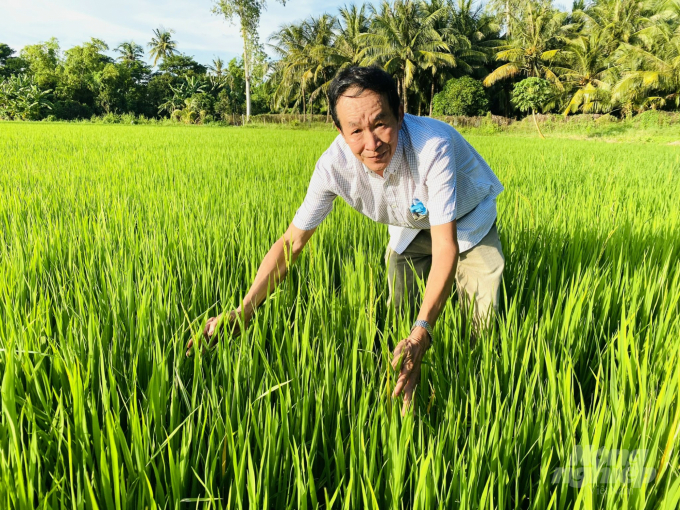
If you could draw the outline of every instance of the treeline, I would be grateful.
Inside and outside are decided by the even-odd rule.
[[[226,64],[218,58],[208,67],[198,63],[192,57],[179,52],[170,30],[157,29],[149,45],[149,55],[153,64],[146,63],[144,48],[132,41],[122,43],[115,48],[116,59],[104,54],[109,48],[105,42],[94,38],[85,43],[62,52],[56,39],[24,47],[18,56],[5,43],[0,45],[0,118],[32,120],[47,118],[70,120],[115,113],[126,113],[148,118],[169,117],[186,122],[203,122],[215,119],[232,119],[244,111],[244,75],[242,63],[235,59]],[[259,90],[268,87],[261,74],[255,73],[254,104],[257,112],[269,112],[268,97]]]
[[[396,78],[406,109],[411,113],[435,115],[479,115],[487,112],[512,117],[522,112],[604,113],[623,117],[651,109],[678,109],[680,98],[680,0],[576,0],[569,12],[559,10],[551,1],[493,0],[482,7],[469,0],[398,1],[341,8],[335,15],[326,14],[281,27],[266,42],[278,57],[272,62],[258,44],[247,52],[250,87],[249,98],[245,94],[246,82],[242,57],[225,63],[218,58],[206,67],[180,51],[171,30],[156,29],[145,48],[131,40],[114,47],[115,59],[105,53],[110,48],[98,38],[62,52],[56,39],[25,47],[17,54],[5,44],[0,45],[0,117],[6,119],[75,119],[108,114],[128,114],[150,118],[167,117],[187,123],[217,121],[234,122],[248,111],[248,99],[253,113],[328,114],[327,87],[337,71],[352,64],[382,66]]]

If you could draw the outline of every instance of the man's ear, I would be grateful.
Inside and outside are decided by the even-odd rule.
[[[342,134],[342,131],[339,125],[334,123],[334,125],[336,128],[339,134]]]

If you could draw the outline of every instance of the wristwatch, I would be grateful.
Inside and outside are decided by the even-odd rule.
[[[411,331],[412,332],[415,327],[419,326],[425,328],[428,333],[429,334],[431,343],[433,343],[434,338],[432,329],[428,322],[424,320],[416,320],[413,325]]]

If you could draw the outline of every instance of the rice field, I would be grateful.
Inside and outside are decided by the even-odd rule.
[[[458,302],[451,301],[436,326],[436,342],[427,354],[411,415],[400,416],[400,403],[389,398],[396,376],[389,364],[393,347],[411,328],[386,307],[387,285],[383,257],[388,238],[386,228],[359,215],[339,200],[282,285],[259,310],[248,331],[239,339],[227,339],[214,351],[188,358],[184,354],[187,341],[200,333],[207,318],[238,305],[269,246],[282,234],[303,198],[315,161],[335,136],[334,132],[275,129],[16,124],[0,124],[0,360],[2,415],[0,421],[0,508],[145,509],[223,508],[326,509],[458,508],[463,509],[676,509],[680,504],[680,205],[680,148],[663,145],[472,135],[468,139],[488,161],[507,189],[499,198],[499,230],[506,258],[501,317],[496,331],[482,337],[472,348],[460,324]]]

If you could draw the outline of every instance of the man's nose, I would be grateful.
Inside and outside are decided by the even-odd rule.
[[[366,129],[364,137],[365,138],[364,143],[364,149],[372,152],[376,152],[382,144],[381,140],[372,132]]]

